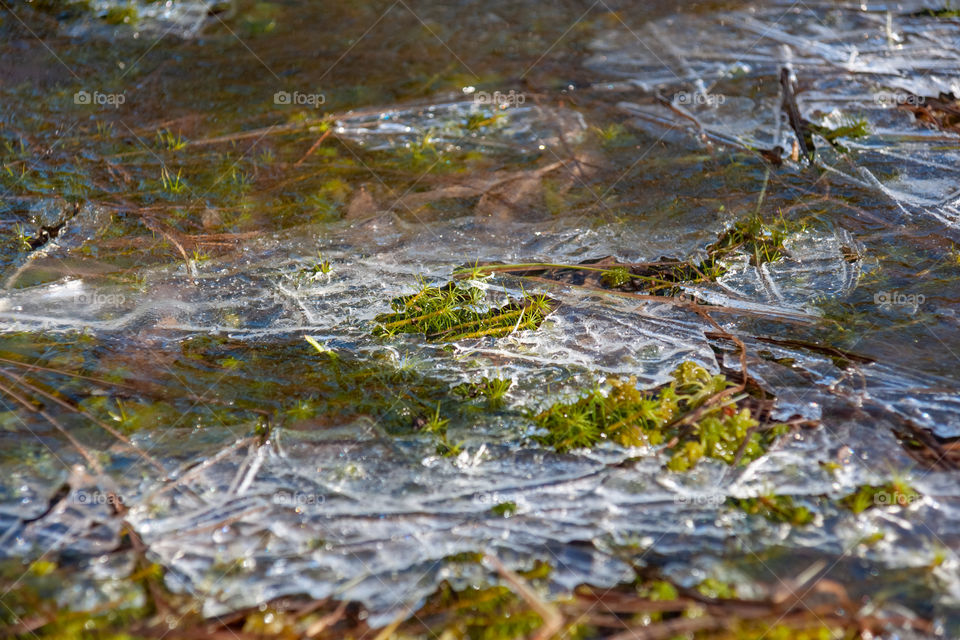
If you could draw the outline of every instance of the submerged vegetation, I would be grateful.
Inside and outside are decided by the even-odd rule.
[[[790,233],[800,230],[782,219],[767,224],[758,214],[750,218],[736,223],[721,235],[715,243],[707,247],[707,251],[714,260],[738,251],[748,255],[752,265],[757,266],[767,262],[775,262],[788,254],[783,244]]]
[[[718,235],[717,240],[706,247],[707,258],[697,261],[662,257],[658,262],[634,263],[621,263],[609,258],[585,261],[579,264],[564,264],[539,262],[477,265],[458,269],[453,275],[463,278],[474,278],[503,273],[522,277],[546,275],[585,287],[594,278],[598,287],[638,292],[649,295],[670,296],[681,295],[687,286],[717,282],[728,270],[724,262],[738,254],[748,256],[751,265],[756,266],[780,260],[789,255],[784,244],[790,235],[805,230],[805,224],[788,221],[782,217],[767,223],[758,213],[748,218],[737,222]]]
[[[766,425],[762,431],[744,397],[729,397],[734,385],[724,375],[713,375],[696,363],[684,362],[673,374],[673,380],[653,393],[637,390],[635,379],[609,381],[610,389],[606,395],[598,387],[572,403],[558,403],[533,416],[534,421],[547,432],[534,436],[535,440],[562,452],[592,446],[606,440],[628,447],[664,445],[671,454],[666,466],[672,471],[684,471],[694,467],[703,457],[717,459],[730,464],[749,462],[761,456],[776,437],[784,433],[784,425]]]
[[[536,330],[557,304],[545,294],[523,294],[522,298],[509,301],[499,308],[485,305],[486,295],[483,290],[475,286],[453,282],[441,286],[430,286],[424,283],[416,293],[396,298],[390,303],[394,312],[378,315],[375,319],[377,325],[373,331],[378,335],[390,336],[399,333],[413,333],[424,334],[429,341],[451,341],[489,337],[503,337],[522,330]]]
[[[843,139],[856,140],[864,139],[869,136],[871,131],[869,124],[865,118],[844,117],[837,126],[824,126],[811,123],[808,124],[810,130],[823,138],[836,149],[844,153],[850,151],[839,141]]]
[[[491,407],[498,407],[503,405],[504,399],[512,384],[512,380],[507,379],[482,377],[478,382],[464,383],[458,385],[452,388],[451,392],[455,395],[465,398],[471,398],[484,397]]]
[[[862,485],[852,492],[838,499],[833,500],[824,495],[814,496],[816,504],[821,506],[827,503],[846,511],[859,514],[869,509],[878,508],[883,509],[909,506],[921,498],[921,494],[904,481],[898,478],[882,485]],[[820,510],[803,505],[797,505],[795,496],[770,494],[751,498],[727,498],[727,505],[751,515],[759,515],[773,522],[784,523],[796,526],[810,525],[816,519]]]
[[[807,525],[814,521],[815,515],[810,509],[801,505],[796,505],[793,497],[785,495],[767,495],[754,498],[728,498],[728,504],[751,515],[761,515],[771,521],[785,523],[797,526]]]
[[[855,513],[858,514],[872,508],[907,507],[922,497],[915,489],[902,480],[896,479],[882,485],[865,485],[860,487],[854,492],[846,496],[841,500],[841,504]]]

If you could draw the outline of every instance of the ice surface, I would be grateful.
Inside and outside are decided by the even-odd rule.
[[[610,586],[630,577],[624,554],[673,556],[676,573],[735,549],[750,552],[776,547],[863,559],[889,568],[930,566],[939,547],[956,548],[960,497],[955,473],[918,471],[890,430],[905,419],[945,437],[960,436],[960,409],[950,383],[891,364],[845,363],[799,347],[773,344],[744,335],[750,371],[777,397],[779,417],[824,418],[824,427],[784,439],[766,456],[739,470],[707,461],[688,474],[665,473],[656,452],[607,446],[560,455],[523,440],[528,424],[516,417],[451,425],[465,451],[453,460],[437,457],[430,437],[390,437],[371,419],[353,418],[312,433],[277,429],[264,444],[215,424],[189,431],[139,432],[135,439],[165,466],[173,481],[140,464],[134,474],[118,463],[106,475],[131,511],[127,519],[148,545],[150,556],[165,567],[170,586],[203,595],[210,614],[288,594],[356,599],[372,609],[371,624],[382,624],[415,606],[445,578],[459,585],[479,570],[445,564],[444,557],[487,549],[515,568],[549,560],[556,592],[584,582]],[[534,410],[613,374],[635,375],[645,387],[662,383],[679,362],[692,359],[711,369],[740,367],[728,341],[715,338],[717,327],[687,305],[605,294],[576,287],[499,277],[482,283],[496,297],[543,290],[562,303],[537,332],[521,332],[506,338],[462,341],[447,350],[415,338],[377,339],[370,335],[371,321],[395,296],[411,292],[420,273],[433,283],[446,282],[453,267],[480,261],[569,262],[611,255],[639,261],[675,254],[677,241],[621,224],[584,226],[565,216],[534,223],[461,217],[417,226],[389,212],[337,229],[304,227],[247,242],[227,258],[142,268],[137,283],[71,276],[42,277],[33,262],[65,259],[97,233],[99,212],[91,207],[77,213],[63,238],[9,269],[0,299],[0,320],[5,331],[85,331],[98,338],[145,342],[215,334],[255,344],[302,333],[354,354],[391,353],[399,361],[426,363],[437,378],[455,385],[479,370],[512,378],[512,407]],[[692,108],[709,133],[739,145],[789,144],[772,95],[745,97],[753,79],[778,71],[786,43],[794,70],[819,88],[800,100],[808,114],[865,106],[864,98],[835,99],[825,84],[838,73],[867,74],[865,65],[877,65],[871,81],[892,88],[902,57],[876,38],[880,15],[837,8],[823,24],[824,9],[798,10],[762,9],[722,16],[679,17],[649,26],[645,36],[669,67],[621,32],[604,39],[590,67],[653,88],[722,81],[745,90],[714,108]],[[119,545],[119,523],[99,498],[108,483],[31,453],[32,441],[23,454],[0,458],[0,554],[31,557],[51,548],[94,554]],[[855,289],[864,267],[856,241],[845,232],[810,229],[789,236],[786,259],[756,267],[744,256],[729,258],[729,272],[716,284],[689,292],[725,308],[714,315],[723,328],[736,334],[738,313],[802,324],[815,321],[817,298],[843,299]],[[577,114],[524,105],[505,109],[495,125],[472,132],[464,125],[485,107],[464,101],[374,109],[342,117],[333,131],[343,139],[378,151],[426,143],[518,154],[545,145],[574,142],[586,126]],[[875,179],[906,207],[928,198],[933,214],[949,219],[947,176],[955,164],[934,140],[903,142],[902,133],[923,131],[884,107],[870,112],[876,135],[853,149],[859,166],[833,169],[864,181],[881,174],[876,164],[883,157],[928,180]],[[827,506],[817,527],[774,527],[721,505],[728,496],[752,496],[776,490],[803,499],[844,495],[859,484],[884,482],[896,468],[926,497],[904,510],[856,515]],[[924,39],[908,56],[939,70],[923,82],[950,82],[954,51],[937,49]],[[936,607],[960,606],[955,555],[939,574]],[[333,273],[305,280],[294,275],[320,248]],[[85,462],[63,442],[43,434],[69,467]],[[624,106],[649,121],[674,117],[668,109]],[[922,24],[897,15],[893,24],[911,41]],[[505,519],[489,510],[502,502],[516,502],[517,514]],[[758,46],[732,55],[723,49],[748,40]],[[866,531],[886,534],[874,545],[858,544]]]
[[[151,451],[173,469],[213,461],[181,484],[168,489],[157,477],[118,478],[134,526],[168,574],[171,586],[207,595],[206,612],[211,614],[294,592],[355,599],[371,608],[374,623],[386,623],[457,574],[441,560],[465,551],[489,550],[518,568],[538,558],[554,564],[553,588],[560,592],[582,582],[611,586],[629,577],[628,568],[613,550],[638,541],[657,554],[722,554],[732,540],[741,548],[758,550],[774,544],[841,554],[863,527],[863,517],[831,512],[823,526],[812,531],[765,528],[732,512],[718,516],[722,499],[776,490],[801,496],[840,495],[861,483],[883,481],[887,472],[872,465],[874,458],[912,464],[889,432],[861,422],[833,419],[824,430],[792,439],[743,471],[706,463],[687,477],[661,473],[663,460],[643,450],[625,451],[612,447],[561,455],[522,443],[522,424],[479,424],[456,432],[466,449],[455,461],[437,457],[430,439],[389,437],[368,421],[346,423],[316,434],[280,431],[263,447],[206,429],[194,442],[151,442]],[[442,380],[462,381],[465,354],[516,380],[510,402],[534,408],[574,393],[567,383],[584,375],[631,374],[649,386],[663,381],[678,363],[691,358],[716,370],[714,349],[704,333],[715,328],[681,306],[600,295],[563,284],[537,286],[563,303],[540,329],[500,340],[464,341],[451,353],[414,339],[385,344],[369,335],[370,321],[396,295],[407,293],[419,272],[444,282],[451,268],[448,255],[433,236],[408,233],[405,222],[388,214],[375,221],[383,245],[356,259],[356,228],[320,242],[335,272],[304,283],[291,276],[315,251],[317,240],[302,229],[278,239],[253,243],[238,258],[204,263],[192,277],[183,266],[156,269],[147,275],[147,291],[97,286],[75,279],[9,291],[0,316],[8,328],[86,329],[102,335],[153,332],[177,335],[217,332],[251,342],[302,331],[357,353],[393,349],[399,358],[428,363]],[[960,433],[955,398],[935,390],[938,382],[891,367],[863,366],[860,373],[839,369],[830,359],[765,344],[750,344],[751,354],[764,349],[798,361],[793,376],[768,360],[751,358],[751,371],[781,397],[782,417],[832,415],[837,407],[859,407],[908,417],[945,435]],[[42,480],[29,478],[38,471],[7,466],[0,522],[4,553],[23,555],[51,546],[92,553],[117,544],[117,526],[102,505],[84,505],[73,499],[36,522],[21,524],[19,517],[36,517],[64,478],[50,470]],[[764,281],[780,283],[773,289],[757,286],[758,270],[744,266],[725,279],[716,295],[753,300],[757,309],[792,311],[802,317],[810,290],[844,295],[855,280],[856,266],[845,263],[837,248],[850,238],[804,233],[790,241],[790,249],[806,257],[763,270]],[[432,225],[437,237],[460,239],[462,255],[482,259],[562,259],[584,252],[609,253],[617,242],[602,231],[568,235],[546,245],[520,223],[479,238],[472,218]],[[938,538],[950,539],[960,514],[942,508],[958,498],[943,472],[915,476],[920,490],[930,486],[930,498],[911,507],[909,518],[930,528],[922,533],[876,522],[889,535],[882,544],[853,552],[888,566],[912,566],[931,555]],[[503,277],[485,283],[496,295],[519,294],[519,281]],[[508,501],[518,504],[518,514],[506,519],[491,514],[490,507]],[[120,308],[80,300],[127,295]],[[832,476],[818,463],[843,459],[842,473]],[[546,394],[542,384],[546,371],[561,384]],[[846,443],[858,443],[855,453],[844,457]]]
[[[348,113],[336,121],[333,131],[337,136],[360,144],[372,150],[378,150],[429,144],[458,148],[482,148],[488,151],[503,151],[511,153],[529,152],[545,146],[557,146],[563,143],[571,144],[580,140],[586,127],[581,115],[575,111],[521,104],[512,106],[491,104],[470,100],[400,108],[375,109]]]
[[[106,38],[124,37],[149,37],[156,38],[171,35],[185,39],[195,37],[206,26],[216,20],[213,14],[228,10],[230,3],[224,0],[90,0],[88,10],[81,16],[65,23],[63,29],[66,34],[72,36],[90,36]],[[135,11],[136,18],[131,24],[111,25],[103,19],[111,10]]]
[[[955,229],[960,221],[960,162],[960,136],[931,129],[896,107],[924,104],[925,99],[943,94],[960,96],[960,29],[955,21],[916,15],[916,3],[878,6],[801,4],[787,2],[735,11],[697,15],[681,14],[649,23],[638,31],[613,30],[593,43],[594,53],[587,66],[605,76],[622,80],[610,88],[621,91],[625,85],[658,94],[673,105],[672,109],[660,103],[622,103],[621,109],[636,116],[636,126],[657,132],[688,131],[702,139],[752,149],[784,149],[788,156],[795,137],[780,109],[779,75],[782,68],[789,68],[798,81],[797,100],[801,116],[816,124],[834,127],[852,119],[865,118],[872,132],[865,140],[841,141],[851,152],[840,156],[823,138],[815,138],[820,163],[836,178],[876,192],[896,203],[906,214],[930,216]]]

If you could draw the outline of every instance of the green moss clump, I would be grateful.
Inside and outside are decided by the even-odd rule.
[[[866,138],[870,133],[869,123],[863,118],[846,118],[837,126],[832,128],[813,124],[810,125],[811,130],[828,141],[831,145],[838,146],[837,141],[844,138],[853,140]],[[845,151],[841,146],[840,148]]]
[[[675,585],[664,580],[655,580],[638,587],[637,593],[640,597],[648,599],[652,601],[660,601],[664,602],[678,599],[679,593]]]
[[[502,405],[506,394],[512,385],[512,380],[508,379],[492,378],[483,377],[477,382],[459,384],[451,389],[451,393],[466,399],[471,399],[481,397],[485,398],[491,406],[497,407]]]
[[[631,282],[633,275],[630,270],[624,267],[615,267],[603,273],[601,280],[604,285],[613,288],[619,288]]]
[[[623,446],[658,445],[667,443],[672,455],[666,466],[673,471],[684,471],[694,467],[702,457],[716,458],[732,464],[740,447],[744,446],[741,462],[748,462],[762,455],[773,438],[781,432],[778,428],[762,434],[752,430],[759,425],[748,407],[738,407],[737,401],[725,399],[703,410],[696,421],[686,425],[681,420],[691,412],[703,408],[706,402],[732,385],[724,375],[711,375],[707,370],[693,362],[684,362],[674,372],[672,381],[654,393],[637,390],[635,378],[609,380],[610,390],[605,396],[598,387],[572,403],[558,403],[531,418],[547,432],[536,436],[535,440],[562,452],[573,449],[590,447],[604,440],[610,440]]]
[[[734,599],[738,597],[736,586],[732,583],[726,583],[714,578],[707,578],[696,586],[696,590],[700,593],[708,597],[716,599]]]
[[[516,513],[518,507],[515,502],[504,502],[493,506],[490,510],[492,514],[502,517],[508,517]]]
[[[763,221],[761,216],[757,215],[746,220],[738,222],[720,236],[716,242],[706,248],[708,252],[713,258],[719,258],[738,250],[746,253],[751,256],[751,264],[758,266],[766,262],[773,262],[779,260],[787,255],[784,243],[790,231],[785,223],[781,224],[769,224]]]
[[[323,258],[322,253],[318,251],[316,260],[301,268],[294,274],[294,280],[298,283],[302,283],[314,281],[328,275],[332,272],[332,267],[329,261]]]
[[[896,507],[905,507],[920,499],[921,494],[905,483],[899,480],[895,480],[882,485],[861,485],[857,490],[841,499],[840,504],[857,514],[875,507],[885,508]]]
[[[805,507],[796,505],[791,496],[769,495],[753,498],[738,499],[734,498],[728,499],[728,504],[751,515],[761,515],[770,521],[784,523],[799,526],[810,524],[814,519],[814,513]]]
[[[441,408],[439,404],[434,414],[425,419],[421,419],[421,423],[420,430],[426,433],[433,434],[436,439],[436,453],[441,456],[448,457],[456,457],[462,450],[461,445],[452,442],[448,439],[447,430],[450,420],[441,416]]]
[[[654,264],[628,269],[624,267],[614,267],[604,272],[600,279],[603,284],[611,288],[622,288],[627,287],[649,294],[671,296],[679,295],[684,290],[678,285],[714,282],[727,271],[713,256],[698,263],[664,260],[662,264]]]
[[[481,587],[473,586],[460,590],[455,590],[447,583],[443,583],[435,594],[429,598],[424,608],[427,611],[443,611],[446,615],[444,624],[434,630],[430,637],[446,637],[476,640],[502,640],[508,638],[530,637],[543,623],[543,619],[505,586]]]
[[[659,295],[675,296],[682,292],[680,285],[714,282],[728,271],[721,263],[722,259],[735,252],[748,253],[752,265],[758,266],[766,262],[774,262],[788,255],[784,243],[789,234],[802,229],[802,225],[792,225],[783,220],[767,223],[759,215],[740,221],[719,235],[717,241],[707,247],[708,257],[698,263],[690,261],[668,261],[662,258],[662,263],[629,268],[621,266],[613,267],[603,273],[601,280],[604,285],[613,288],[628,287]]]
[[[502,307],[484,307],[485,293],[479,288],[455,282],[439,287],[424,286],[417,293],[396,298],[391,303],[394,313],[380,314],[374,320],[379,324],[374,330],[375,335],[393,335],[397,333],[422,333],[431,341],[451,341],[487,337],[502,337],[521,330],[535,330],[555,308],[555,302],[547,296],[524,294],[520,300],[512,300]]]

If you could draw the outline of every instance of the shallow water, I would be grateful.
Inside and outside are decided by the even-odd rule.
[[[139,26],[110,26],[88,15],[49,15],[18,4],[2,23],[3,234],[0,356],[13,388],[56,390],[87,414],[44,401],[46,416],[5,395],[0,434],[0,554],[34,559],[49,550],[77,560],[90,580],[127,575],[118,522],[100,498],[114,490],[171,588],[199,595],[211,616],[289,593],[358,600],[380,625],[415,607],[445,579],[469,585],[482,570],[445,559],[486,549],[516,568],[548,560],[555,595],[584,582],[607,587],[631,579],[630,562],[657,564],[681,584],[715,575],[749,585],[788,577],[826,559],[830,578],[886,607],[902,607],[954,630],[959,623],[957,470],[927,470],[896,438],[914,428],[949,440],[960,436],[958,382],[956,135],[922,125],[894,102],[907,91],[930,96],[957,86],[956,23],[908,15],[918,7],[691,5],[678,14],[669,3],[540,6],[529,3],[468,3],[469,7],[365,3],[336,7],[296,1],[181,21],[177,15],[141,16]],[[718,328],[744,340],[749,372],[776,398],[777,417],[821,420],[742,469],[707,461],[685,475],[663,471],[663,453],[613,444],[561,454],[533,445],[527,412],[571,399],[615,373],[655,387],[683,360],[739,371],[739,354]],[[538,331],[442,345],[415,336],[373,337],[371,324],[395,296],[415,291],[418,276],[440,285],[459,267],[480,263],[570,263],[613,256],[624,262],[700,258],[725,228],[757,213],[796,222],[782,259],[755,267],[746,255],[731,256],[718,282],[686,288],[679,299],[648,300],[557,282],[501,276],[480,283],[496,299],[544,291],[561,304]],[[818,124],[864,116],[871,132],[842,153],[818,139],[818,167],[790,161],[773,168],[750,149],[791,148],[793,133],[778,116],[778,69],[786,63],[797,77],[802,114]],[[774,525],[726,506],[725,499],[770,494],[791,495],[819,512],[814,526]],[[924,496],[906,507],[850,513],[828,500],[897,477]],[[487,375],[513,380],[505,408],[492,410],[452,399],[450,387]],[[433,439],[409,427],[419,416],[445,407],[462,454],[438,457]],[[18,236],[64,223],[54,239],[28,249]],[[98,454],[99,476],[50,419]],[[108,435],[90,416],[129,433],[133,448]],[[686,303],[695,299],[715,304],[714,324]],[[63,598],[88,607],[98,598],[78,589]],[[320,252],[332,271],[303,276]],[[518,507],[509,519],[490,511],[503,502]],[[301,338],[306,334],[329,349],[320,354]],[[66,481],[67,498],[46,509]]]

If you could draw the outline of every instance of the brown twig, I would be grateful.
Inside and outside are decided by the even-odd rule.
[[[563,628],[564,618],[556,606],[540,598],[527,583],[524,579],[506,567],[494,556],[488,553],[484,555],[485,561],[492,566],[505,582],[509,584],[513,591],[525,601],[527,605],[541,617],[543,624],[532,637],[532,640],[546,640],[554,636]]]
[[[327,138],[331,133],[333,129],[327,129],[311,146],[306,152],[293,166],[295,168],[299,167]]]

